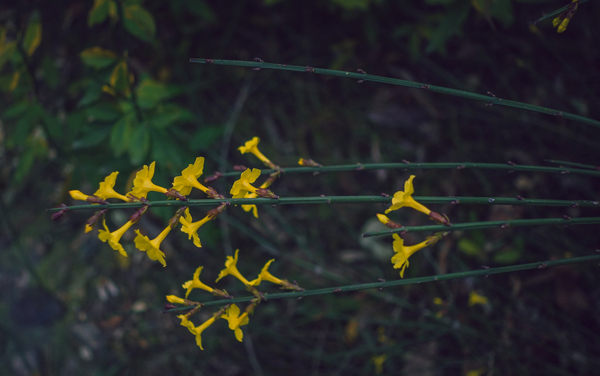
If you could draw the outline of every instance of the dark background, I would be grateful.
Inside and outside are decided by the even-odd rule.
[[[137,168],[156,160],[155,183],[165,186],[198,156],[206,157],[205,176],[240,165],[262,167],[252,155],[240,155],[236,148],[254,136],[261,137],[261,151],[282,167],[295,165],[299,157],[311,158],[324,165],[384,162],[477,162],[552,165],[547,159],[598,165],[598,129],[560,118],[400,87],[311,74],[188,63],[189,58],[253,60],[344,70],[398,78],[496,96],[599,119],[600,61],[598,48],[600,8],[595,0],[582,5],[564,33],[558,35],[548,19],[534,27],[527,22],[569,3],[565,1],[456,0],[186,1],[139,1],[63,1],[27,1],[1,4],[0,103],[0,178],[2,228],[0,234],[0,370],[17,375],[311,374],[375,374],[374,356],[387,355],[381,374],[544,374],[594,374],[599,365],[597,265],[582,265],[352,293],[261,303],[244,329],[244,343],[238,342],[222,320],[203,332],[203,352],[173,314],[160,314],[167,294],[184,295],[181,285],[203,264],[202,281],[242,297],[248,293],[231,277],[213,284],[227,255],[240,248],[239,270],[251,280],[272,257],[271,273],[311,289],[400,278],[390,264],[392,238],[360,239],[361,232],[384,229],[374,217],[386,207],[368,204],[259,207],[259,220],[235,206],[198,231],[204,248],[198,249],[176,228],[161,246],[168,260],[165,269],[134,248],[132,229],[121,240],[130,257],[124,258],[82,228],[92,212],[74,212],[53,223],[45,209],[62,203],[73,204],[69,189],[92,194],[106,175],[119,170],[116,191],[127,192]],[[596,178],[577,175],[474,170],[390,170],[283,176],[272,188],[279,196],[358,195],[394,194],[413,173],[417,196],[491,196],[598,200],[599,183]],[[600,247],[597,226],[536,227],[456,233],[411,257],[405,278],[593,254]],[[448,214],[453,222],[597,215],[597,209],[578,208],[430,205],[431,209]],[[154,208],[138,225],[151,239],[163,229],[174,210]],[[406,209],[389,215],[406,226],[430,224],[422,214]],[[96,46],[114,53],[105,63],[83,59],[81,52]],[[125,223],[133,211],[114,211],[106,217],[111,231]],[[468,306],[468,296],[474,291],[490,299],[487,305]],[[218,308],[206,307],[192,319],[198,326]],[[212,186],[226,195],[234,179],[221,179]],[[213,300],[212,295],[196,290],[189,297],[199,301]],[[194,219],[202,219],[208,208],[192,208]],[[408,235],[406,244],[421,242],[425,234]],[[38,48],[32,40],[38,24],[42,30]],[[277,287],[260,285],[263,292],[278,292]]]

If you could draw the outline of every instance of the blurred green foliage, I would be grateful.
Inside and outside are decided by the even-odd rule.
[[[67,202],[70,188],[90,193],[107,174],[120,170],[117,191],[127,191],[136,169],[157,160],[156,183],[165,186],[199,155],[207,158],[205,175],[240,164],[261,168],[259,162],[238,154],[237,147],[255,135],[262,138],[262,151],[281,167],[294,165],[300,156],[326,164],[411,161],[543,163],[546,158],[598,165],[598,132],[561,119],[400,88],[308,75],[188,64],[189,58],[261,59],[272,62],[367,72],[499,96],[599,119],[600,57],[598,50],[600,8],[593,1],[581,6],[565,33],[558,35],[549,22],[530,27],[528,21],[565,4],[547,1],[473,0],[365,0],[293,1],[289,0],[173,1],[60,0],[52,2],[7,2],[0,5],[0,209],[2,220],[0,267],[0,367],[14,375],[243,374],[374,374],[372,357],[387,353],[381,374],[462,374],[484,368],[489,374],[592,374],[599,366],[597,266],[593,265],[357,293],[260,304],[245,330],[244,342],[239,344],[225,325],[215,325],[203,334],[204,353],[174,316],[159,314],[166,294],[182,294],[181,284],[202,264],[207,283],[215,279],[228,253],[240,247],[243,274],[252,277],[273,256],[272,273],[312,288],[399,278],[389,263],[392,239],[360,244],[357,234],[374,227],[379,206],[353,205],[261,208],[259,221],[236,207],[201,229],[202,249],[196,249],[179,230],[165,241],[168,267],[157,266],[134,248],[132,238],[122,242],[130,257],[122,259],[93,233],[82,233],[86,215],[74,212],[53,223],[43,209]],[[599,236],[592,226],[558,228],[508,229],[457,234],[413,257],[404,278],[584,254],[598,247]],[[600,183],[578,176],[456,170],[418,173],[417,195],[500,196],[563,199],[598,199]],[[388,194],[401,189],[408,174],[398,170],[283,177],[273,188],[281,196]],[[593,215],[593,209],[478,207],[450,205],[433,209],[447,214],[455,221]],[[140,225],[147,234],[158,234],[173,211],[152,209]],[[106,216],[111,229],[124,223],[131,212],[114,212]],[[424,223],[410,212],[397,212],[393,219],[407,225]],[[489,297],[488,305],[467,306],[470,291]],[[247,294],[237,283],[219,284],[238,297]],[[214,187],[226,194],[232,180],[222,180]],[[205,309],[197,320],[209,317],[212,311]],[[192,299],[212,299],[199,293]]]

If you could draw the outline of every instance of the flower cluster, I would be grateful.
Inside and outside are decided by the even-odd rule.
[[[199,326],[197,327],[190,321],[190,317],[200,310],[203,305],[199,303],[187,299],[193,289],[199,289],[207,291],[216,296],[228,299],[234,298],[225,291],[213,288],[200,281],[200,275],[204,266],[200,266],[195,272],[192,279],[184,283],[182,286],[186,291],[185,298],[181,298],[174,295],[169,295],[165,297],[169,303],[180,304],[194,307],[188,314],[176,316],[181,320],[181,325],[187,327],[190,332],[195,335],[197,345],[203,350],[201,338],[202,332],[219,319],[225,319],[228,323],[229,329],[233,330],[237,340],[242,342],[243,338],[243,333],[241,327],[249,323],[249,315],[252,314],[256,306],[264,299],[264,295],[255,288],[263,281],[266,281],[280,285],[282,289],[300,291],[304,290],[297,285],[273,276],[268,270],[270,265],[275,259],[269,260],[258,275],[256,279],[249,281],[241,274],[237,268],[239,249],[235,252],[235,257],[228,256],[225,265],[225,269],[221,270],[215,283],[228,275],[232,275],[243,283],[249,291],[253,293],[255,297],[242,314],[237,304],[229,304],[223,307],[210,318]]]
[[[136,173],[131,190],[125,195],[116,192],[114,188],[118,172],[113,172],[100,183],[99,188],[93,195],[87,195],[78,190],[73,190],[69,192],[73,199],[85,201],[95,205],[99,204],[106,205],[108,199],[117,199],[127,202],[137,202],[142,203],[142,207],[135,212],[123,226],[111,232],[108,227],[104,218],[107,209],[103,209],[95,213],[86,223],[85,232],[91,231],[93,225],[101,219],[103,228],[99,230],[98,236],[100,240],[109,244],[111,248],[117,251],[124,257],[128,256],[120,241],[123,236],[132,226],[138,222],[150,206],[146,198],[149,192],[158,192],[164,194],[170,199],[186,202],[188,196],[194,188],[203,192],[210,198],[222,201],[225,197],[217,192],[214,188],[202,184],[198,180],[203,173],[204,165],[204,157],[198,157],[195,161],[182,171],[180,176],[175,177],[171,188],[166,188],[152,182],[155,171],[155,162],[145,166]],[[182,206],[164,229],[152,240],[138,229],[134,230],[136,234],[134,241],[136,249],[146,253],[151,260],[159,261],[162,265],[166,267],[165,254],[160,248],[162,243],[167,236],[177,225],[181,223],[181,231],[187,234],[189,239],[193,240],[195,246],[202,247],[198,232],[201,226],[214,219],[225,210],[227,204],[222,202],[219,206],[209,211],[204,218],[198,221],[194,221],[188,207]],[[242,153],[250,152],[257,156],[261,161],[278,171],[258,188],[251,186],[261,174],[261,170],[255,169],[246,169],[241,175],[240,179],[233,183],[231,190],[232,198],[245,198],[266,197],[275,199],[280,198],[267,189],[278,176],[282,170],[271,162],[259,151],[257,145],[260,140],[256,137],[239,148]],[[254,216],[258,217],[256,205],[243,205],[244,210],[248,211],[253,210]],[[219,172],[206,180],[213,181],[222,176]]]
[[[560,15],[552,20],[553,27],[557,27],[557,33],[561,33],[565,31],[571,19],[577,11],[579,4],[579,0],[572,0],[572,2],[566,10],[559,14]]]
[[[416,175],[411,175],[404,185],[404,191],[399,191],[395,193],[392,199],[392,206],[385,211],[385,214],[399,209],[403,207],[410,207],[429,216],[433,220],[444,225],[451,226],[449,219],[446,215],[442,215],[429,209],[415,200],[412,196],[414,192],[413,180]],[[409,265],[409,257],[419,250],[436,243],[448,233],[437,233],[420,243],[412,246],[405,246],[403,238],[398,234],[393,234],[394,241],[393,244],[394,256],[390,259],[395,269],[400,269],[400,275],[403,279],[404,271]],[[388,227],[394,229],[402,228],[402,225],[393,221],[384,214],[377,214],[379,221]]]

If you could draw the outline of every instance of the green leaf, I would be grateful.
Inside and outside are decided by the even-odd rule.
[[[32,55],[40,44],[42,37],[42,25],[41,25],[39,12],[36,9],[30,17],[28,23],[27,27],[23,41],[23,48],[28,56]]]
[[[513,264],[520,260],[522,256],[522,252],[518,249],[514,248],[504,251],[502,251],[494,255],[494,262],[502,264]]]
[[[110,141],[110,146],[112,149],[115,156],[118,157],[122,155],[128,149],[130,144],[131,136],[136,125],[137,121],[134,113],[132,113],[121,117],[114,125],[111,132]]]
[[[57,67],[56,63],[49,55],[45,55],[43,59],[41,64],[43,75],[44,80],[49,87],[53,89],[57,87],[59,79],[59,71]]]
[[[45,112],[43,116],[45,124],[49,134],[48,136],[57,141],[62,139],[63,132],[63,128],[60,120],[56,117],[49,114]]]
[[[145,79],[137,86],[136,91],[139,106],[143,109],[149,109],[155,106],[159,102],[171,96],[172,94],[166,85],[160,83],[154,80],[150,79]]]
[[[176,123],[181,122],[191,121],[195,118],[192,112],[183,107],[176,104],[164,104],[159,106],[150,114],[150,123],[152,127],[157,128],[164,128]]]
[[[444,52],[447,41],[453,36],[460,33],[462,26],[466,20],[471,7],[469,2],[461,2],[450,7],[448,14],[443,15],[439,24],[432,33],[430,41],[426,49],[427,54],[435,51]]]
[[[144,160],[147,154],[150,147],[150,137],[147,126],[144,124],[140,124],[135,127],[132,133],[128,151],[130,156],[131,163],[134,165],[140,165]]]
[[[23,179],[28,174],[32,167],[35,160],[36,152],[36,148],[32,146],[28,146],[25,150],[21,155],[18,161],[15,173],[12,180],[12,184],[19,184]]]
[[[91,27],[96,24],[102,23],[105,20],[109,13],[110,5],[110,0],[94,0],[94,4],[88,15],[88,26]]]
[[[6,144],[7,148],[12,148],[24,145],[27,138],[31,131],[40,119],[44,114],[42,107],[37,103],[33,103],[28,109],[19,119],[16,124],[14,133],[10,134],[7,139]]]
[[[85,149],[97,146],[105,141],[111,131],[111,126],[95,126],[91,130],[84,132],[84,136],[73,143],[72,148],[76,150],[79,149]]]
[[[124,61],[122,61],[116,65],[112,72],[110,77],[110,81],[111,87],[115,89],[118,92],[127,92],[129,87],[128,82],[128,74],[127,63]]]
[[[191,137],[189,146],[191,150],[199,151],[208,149],[212,145],[214,141],[221,137],[224,131],[224,127],[220,126],[203,126]]]
[[[150,42],[154,36],[156,27],[154,19],[151,13],[139,5],[130,5],[124,7],[124,25],[126,30],[131,34],[146,42]]]
[[[205,21],[210,22],[214,21],[216,18],[215,14],[209,5],[205,1],[199,0],[194,1],[187,1],[186,4],[191,13],[194,14],[200,18]]]
[[[106,101],[102,101],[97,103],[89,108],[85,109],[89,121],[95,121],[112,122],[117,120],[122,114],[119,107],[115,103]]]
[[[0,70],[1,70],[5,63],[11,59],[13,55],[16,50],[16,43],[15,41],[0,45]]]
[[[482,249],[480,245],[476,242],[470,239],[464,237],[459,240],[459,241],[457,245],[458,249],[462,252],[470,256],[478,256],[482,251]]]
[[[153,129],[151,132],[152,147],[151,152],[152,159],[158,161],[164,166],[180,166],[184,165],[184,159],[182,156],[184,149],[181,145],[177,145],[173,143],[172,139],[166,131]]]
[[[96,69],[101,69],[109,66],[115,63],[118,59],[118,55],[111,51],[97,46],[84,50],[80,53],[80,57],[85,65],[89,66]]]
[[[23,114],[30,108],[31,104],[29,101],[25,100],[24,101],[18,102],[8,107],[4,113],[3,116],[4,119],[7,120],[13,119],[22,115]]]

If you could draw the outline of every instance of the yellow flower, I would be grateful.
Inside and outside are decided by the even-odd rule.
[[[259,137],[255,137],[249,141],[246,142],[245,145],[238,148],[242,154],[248,153],[248,152],[253,154],[258,158],[265,164],[268,166],[272,165],[271,161],[263,155],[260,151],[257,146],[260,141]]]
[[[199,237],[197,233],[198,229],[213,218],[207,215],[206,217],[201,220],[196,222],[192,222],[192,217],[189,211],[189,208],[186,208],[185,213],[185,218],[180,216],[179,221],[182,224],[181,231],[188,234],[188,239],[193,238],[194,245],[198,247],[202,247]]]
[[[243,198],[247,192],[256,193],[257,189],[251,185],[261,174],[261,170],[257,169],[253,169],[252,172],[249,168],[242,173],[239,180],[235,181],[230,191],[234,198]]]
[[[136,247],[141,251],[146,251],[149,258],[153,260],[158,260],[165,268],[166,262],[164,258],[164,254],[159,248],[162,241],[164,240],[171,230],[171,226],[167,226],[154,240],[150,241],[148,237],[141,234],[139,230],[134,231],[138,234],[134,240]]]
[[[123,246],[119,243],[120,239],[123,235],[133,224],[130,220],[117,230],[111,233],[108,228],[104,219],[103,224],[104,230],[100,229],[98,237],[101,241],[106,242],[110,245],[112,249],[120,252],[124,257],[128,257],[127,253],[124,250]],[[87,230],[87,224],[86,227]]]
[[[391,211],[396,210],[402,207],[410,207],[428,215],[432,212],[427,208],[413,199],[412,195],[414,192],[414,188],[412,182],[416,175],[411,175],[407,181],[405,182],[404,191],[399,191],[394,194],[392,201],[392,206],[384,212],[387,214]]]
[[[416,245],[412,246],[404,246],[404,240],[397,234],[393,234],[394,240],[393,244],[393,248],[396,253],[392,258],[391,261],[394,265],[394,268],[397,269],[401,268],[400,275],[402,279],[405,268],[409,266],[408,258],[412,255],[419,250],[428,246],[429,240],[424,241]]]
[[[170,303],[179,304],[186,304],[185,300],[174,295],[170,295],[166,296],[166,298]]]
[[[125,201],[129,201],[127,197],[121,194],[117,193],[114,189],[114,184],[115,186],[117,176],[120,172],[114,172],[107,176],[104,181],[99,184],[99,188],[94,194],[94,195],[103,199],[116,198]]]
[[[196,180],[203,174],[204,161],[204,157],[198,157],[193,165],[191,164],[185,169],[183,170],[181,175],[174,178],[173,184],[173,188],[183,195],[186,196],[190,194],[192,188],[196,188],[206,193],[206,191],[209,189]]]
[[[186,289],[187,289],[185,297],[187,298],[192,290],[195,288],[199,288],[212,293],[214,289],[206,285],[199,280],[199,277],[201,272],[204,266],[200,266],[195,272],[193,276],[193,279],[186,282],[181,286]]]
[[[151,180],[153,177],[155,169],[155,162],[152,162],[149,167],[145,165],[141,170],[137,172],[134,182],[133,188],[130,194],[138,198],[146,198],[148,192],[153,191],[162,193],[166,193],[167,189],[164,188],[157,185],[153,184]]]
[[[77,200],[86,201],[88,197],[90,197],[89,195],[85,195],[85,194],[78,190],[73,190],[69,191],[69,193],[74,200]]]
[[[488,298],[484,296],[478,295],[475,291],[471,291],[469,296],[469,300],[468,305],[471,306],[478,304],[488,304]]]
[[[229,324],[229,328],[235,332],[236,339],[241,342],[243,338],[243,333],[240,327],[248,324],[249,322],[248,313],[246,312],[239,316],[240,310],[234,303],[229,308],[226,313],[221,316],[221,318],[226,319]]]
[[[237,249],[234,257],[228,256],[225,264],[226,268],[221,271],[218,277],[215,282],[217,282],[224,277],[228,275],[231,275],[237,278],[246,285],[250,285],[250,282],[242,276],[238,270],[236,265],[238,260],[239,249]]]
[[[376,374],[381,374],[383,370],[383,364],[387,359],[387,355],[385,354],[384,354],[377,356],[373,356],[370,360],[374,363],[375,367]]]
[[[579,0],[572,0],[572,2],[567,10],[563,11],[559,16],[554,19],[552,23],[554,27],[558,27],[557,32],[561,33],[565,31],[571,19],[577,11],[579,3]]]
[[[255,218],[258,218],[258,214],[256,205],[241,205],[243,209],[243,210],[247,212],[252,211]],[[269,187],[275,179],[268,179],[259,187],[265,189]],[[255,198],[258,196],[256,193],[248,192],[242,197],[245,198]]]
[[[268,281],[273,283],[276,284],[282,285],[283,281],[275,277],[271,274],[268,272],[268,268],[270,265],[274,260],[275,259],[270,259],[265,265],[262,269],[260,274],[259,274],[258,278],[250,282],[250,284],[254,286],[258,286],[262,281]]]
[[[201,335],[204,330],[214,323],[217,318],[212,317],[198,327],[195,327],[193,323],[189,321],[185,315],[176,316],[181,319],[181,325],[188,328],[189,331],[196,336],[196,342],[200,349],[203,350],[201,339]]]
[[[93,226],[86,223],[85,228],[85,233],[88,233],[92,231],[93,230]]]

